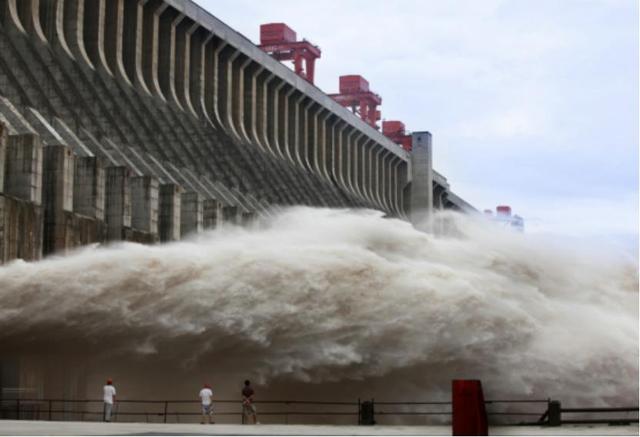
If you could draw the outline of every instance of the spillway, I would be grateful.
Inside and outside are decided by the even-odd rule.
[[[227,227],[158,247],[125,242],[108,247],[87,247],[65,257],[54,257],[35,263],[16,261],[0,269],[0,338],[5,366],[16,366],[14,383],[40,396],[96,397],[105,378],[113,377],[124,398],[192,398],[203,381],[209,381],[220,398],[234,397],[242,380],[249,377],[258,383],[261,398],[302,399],[448,399],[451,378],[481,378],[489,398],[556,398],[573,405],[618,405],[638,402],[638,276],[633,259],[596,248],[576,250],[534,235],[512,233],[478,219],[453,213],[441,213],[435,223],[445,231],[436,235],[419,232],[407,223],[371,210],[343,210],[296,207],[255,223],[251,228]]]

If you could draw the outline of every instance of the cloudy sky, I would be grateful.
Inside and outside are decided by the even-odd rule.
[[[410,130],[430,130],[434,136],[434,167],[448,178],[454,191],[480,209],[507,204],[525,218],[528,231],[638,241],[638,73],[638,2],[634,0],[336,0],[314,1],[290,0],[196,0],[203,7],[257,44],[260,23],[287,22],[299,35],[322,47],[322,57],[317,65],[316,84],[326,92],[336,92],[341,74],[362,74],[383,99],[382,118],[403,120]]]

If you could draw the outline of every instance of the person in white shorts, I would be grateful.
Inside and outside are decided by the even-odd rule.
[[[204,385],[199,394],[201,401],[202,413],[202,417],[201,424],[205,424],[205,417],[209,424],[216,423],[211,420],[211,416],[213,413],[212,397],[213,395],[211,388],[209,384],[204,384]]]
[[[106,422],[111,422],[111,416],[116,397],[116,390],[113,384],[111,379],[108,379],[105,386],[103,388],[103,400],[104,404],[103,415],[103,420]]]

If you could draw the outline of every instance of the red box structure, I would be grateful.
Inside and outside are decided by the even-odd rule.
[[[259,47],[279,61],[293,61],[295,73],[314,84],[315,60],[321,57],[321,52],[320,48],[312,44],[308,40],[296,41],[297,37],[296,32],[294,31],[284,23],[268,23],[260,26],[260,38],[261,42]]]
[[[488,423],[482,388],[481,381],[477,380],[452,380],[452,435],[456,436],[461,435],[474,436],[488,436]]]
[[[496,209],[497,215],[507,216],[511,216],[512,211],[510,206],[504,205],[499,205],[501,206],[497,206]]]
[[[369,91],[369,82],[360,75],[345,75],[339,77],[339,90],[340,94],[346,94],[363,93]]]
[[[284,23],[269,23],[260,25],[260,37],[261,45],[273,44],[285,42],[295,42],[297,37],[296,32],[289,27]]]
[[[405,135],[405,126],[403,122],[399,121],[383,121],[382,126],[382,130],[384,135],[388,136]]]
[[[402,146],[406,151],[412,151],[411,142],[411,136],[406,134],[404,122],[393,120],[387,121],[382,121],[382,133],[394,142]]]
[[[329,94],[334,100],[343,106],[351,109],[351,111],[373,127],[378,129],[377,123],[380,118],[380,111],[376,108],[383,102],[379,95],[372,92],[369,88],[369,82],[360,75],[344,75],[339,77],[339,88],[340,92],[337,94]]]

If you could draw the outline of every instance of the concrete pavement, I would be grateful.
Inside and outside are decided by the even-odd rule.
[[[252,425],[218,424],[210,425],[188,424],[119,423],[42,421],[29,421],[1,420],[0,425],[0,435],[267,435],[315,435],[322,436],[345,435],[451,435],[451,426],[370,426],[310,425]],[[584,426],[538,427],[531,426],[523,427],[492,427],[489,435],[638,435],[639,429],[638,424],[628,426],[608,426],[604,425]]]

